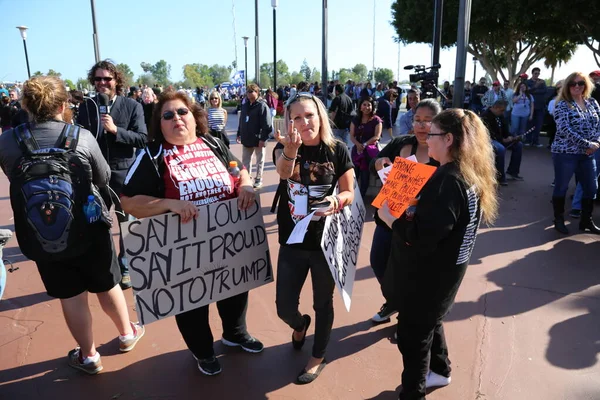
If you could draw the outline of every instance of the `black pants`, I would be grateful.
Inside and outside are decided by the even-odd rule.
[[[316,359],[324,357],[331,332],[334,318],[333,299],[333,293],[335,284],[322,250],[304,250],[281,245],[278,258],[276,290],[276,303],[278,316],[294,330],[301,331],[304,326],[304,320],[298,309],[300,294],[310,269],[313,289],[313,308],[315,312],[315,336],[312,354]]]
[[[214,341],[209,322],[209,306],[207,305],[176,315],[176,319],[177,325],[187,346],[198,359],[204,359],[214,356],[213,342]],[[248,300],[248,292],[240,294],[217,302],[217,308],[222,321],[223,333],[223,337],[229,341],[238,342],[249,337],[246,325],[246,315]]]
[[[451,367],[442,322],[438,320],[428,321],[420,320],[419,316],[406,316],[399,312],[397,331],[397,344],[403,358],[404,370],[402,374],[402,391],[399,396],[400,400],[425,400],[425,378],[429,370],[446,377],[450,377]]]
[[[219,139],[224,142],[227,148],[230,148],[230,142],[226,132],[225,129],[221,130],[210,129],[210,134],[214,137]]]

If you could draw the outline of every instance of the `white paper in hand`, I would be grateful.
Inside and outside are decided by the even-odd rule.
[[[309,214],[297,223],[296,224],[291,234],[286,243],[287,244],[293,244],[302,243],[312,218],[316,211]]]
[[[387,176],[391,170],[393,166],[394,165],[390,165],[377,171],[379,176],[382,183],[385,184],[386,180],[387,180]]]
[[[419,162],[418,161],[415,155],[414,154],[410,156],[405,159],[411,161],[415,162]]]

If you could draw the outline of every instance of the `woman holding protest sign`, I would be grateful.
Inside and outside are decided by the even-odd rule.
[[[413,122],[414,135],[394,138],[389,144],[382,149],[377,158],[371,161],[371,172],[375,173],[384,168],[391,165],[397,156],[407,158],[414,155],[419,163],[435,166],[439,166],[438,162],[429,156],[427,140],[433,118],[441,112],[441,105],[433,99],[426,99],[418,103],[411,111],[414,113]],[[383,296],[394,289],[386,286],[384,291],[384,278],[391,248],[392,231],[375,213],[376,226],[373,237],[370,255],[370,262],[376,277],[382,288]],[[386,301],[378,312],[372,317],[372,321],[378,323],[389,322],[391,316],[398,312]]]
[[[198,216],[197,206],[237,197],[240,210],[246,210],[256,201],[251,178],[245,169],[241,169],[238,176],[228,174],[229,179],[224,179],[222,173],[232,162],[242,165],[221,141],[208,134],[207,118],[205,110],[195,104],[183,93],[168,91],[161,95],[156,106],[149,137],[151,141],[145,150],[140,153],[127,175],[121,201],[125,211],[139,218],[172,212],[180,215],[183,223],[187,223]],[[207,375],[215,375],[221,372],[221,366],[214,353],[213,338],[209,323],[208,305],[175,315],[178,327],[187,345],[197,360],[200,371]],[[238,346],[252,354],[263,351],[263,344],[248,334],[246,327],[246,312],[248,300],[248,292],[216,302],[223,326],[222,343],[228,346]],[[191,176],[191,180],[205,182],[205,186],[216,190],[191,190],[196,185],[188,185],[186,179]],[[182,171],[204,171],[200,177],[194,177],[197,173],[184,174]]]
[[[333,293],[335,284],[320,244],[323,234],[325,217],[339,211],[354,200],[354,186],[353,165],[345,144],[334,139],[325,107],[319,99],[309,93],[299,93],[288,101],[285,112],[285,120],[289,122],[284,136],[278,131],[275,136],[278,142],[276,149],[276,166],[279,177],[287,183],[281,193],[281,200],[277,215],[280,248],[278,260],[276,299],[278,316],[293,329],[292,342],[294,349],[301,350],[311,321],[310,315],[301,315],[298,310],[300,292],[310,270],[312,279],[314,307],[316,318],[314,343],[311,358],[297,378],[296,384],[306,384],[315,380],[326,365],[325,354],[333,323]],[[295,225],[314,211],[314,215],[301,242],[294,244],[287,244]],[[336,184],[339,184],[339,191],[335,193]]]
[[[392,247],[388,267],[394,269],[394,295],[393,302],[398,312],[398,324],[397,329],[398,347],[403,356],[402,391],[399,398],[415,400],[425,399],[425,388],[447,386],[450,382],[450,365],[442,321],[452,305],[466,270],[474,245],[480,220],[489,223],[494,221],[498,211],[495,159],[487,130],[480,119],[471,110],[451,109],[441,113],[434,118],[428,137],[429,155],[440,162],[440,166],[425,185],[415,200],[416,208],[409,208],[398,218],[393,217],[386,202],[379,211],[379,217],[393,230]]]

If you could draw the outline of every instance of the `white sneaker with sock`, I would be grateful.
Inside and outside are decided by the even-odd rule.
[[[439,387],[448,386],[451,382],[451,377],[447,377],[437,374],[433,371],[429,371],[426,377],[426,388]]]

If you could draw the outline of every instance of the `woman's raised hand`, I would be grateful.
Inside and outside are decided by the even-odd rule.
[[[293,120],[290,120],[290,123],[288,131],[290,133],[286,136],[282,136],[278,129],[275,135],[275,139],[280,143],[283,144],[285,149],[290,149],[290,151],[297,152],[298,148],[302,145],[302,141],[299,133],[295,127]]]

